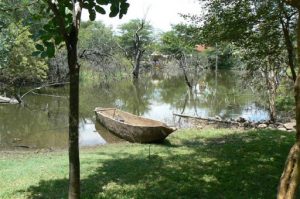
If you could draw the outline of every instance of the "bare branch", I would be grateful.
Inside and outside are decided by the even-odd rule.
[[[69,82],[64,82],[60,83],[53,83],[45,85],[35,88],[32,89],[27,92],[20,97],[21,101],[22,99],[23,98],[28,94],[36,90],[39,90],[46,87],[55,86],[69,84]]]

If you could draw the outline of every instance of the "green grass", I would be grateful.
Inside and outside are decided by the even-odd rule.
[[[82,198],[105,198],[110,199],[149,198],[206,198],[210,199],[217,198],[251,198],[256,199],[275,198],[277,185],[283,168],[286,156],[294,140],[294,135],[283,132],[266,130],[262,131],[235,132],[231,130],[180,130],[170,136],[162,145],[117,144],[81,150],[81,179]],[[67,198],[68,180],[68,161],[66,151],[61,152],[41,153],[0,154],[0,198]],[[150,159],[149,156],[149,145],[150,147]]]

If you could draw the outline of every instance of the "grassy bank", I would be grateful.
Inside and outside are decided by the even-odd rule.
[[[81,156],[82,198],[192,198],[275,198],[276,189],[288,151],[294,140],[293,135],[278,131],[266,131],[233,132],[233,130],[180,130],[169,137],[163,145],[150,145],[150,157],[149,153],[149,145],[131,144],[117,144],[81,150]],[[16,153],[12,154],[0,153],[0,198],[67,198],[68,178],[68,163],[66,151],[46,153]]]

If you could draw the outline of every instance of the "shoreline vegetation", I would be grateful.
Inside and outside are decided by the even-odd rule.
[[[81,172],[82,198],[155,198],[159,192],[161,198],[218,198],[222,197],[231,198],[270,198],[276,196],[276,190],[285,159],[290,147],[294,141],[294,133],[265,129],[250,130],[230,129],[181,129],[171,135],[161,144],[138,144],[126,143],[110,144],[97,147],[81,149],[80,159],[82,167]],[[60,150],[18,151],[0,151],[0,184],[2,188],[0,192],[0,198],[66,198],[68,183],[68,161],[67,150]]]

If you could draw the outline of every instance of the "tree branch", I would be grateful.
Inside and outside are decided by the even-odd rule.
[[[35,88],[32,89],[28,91],[19,98],[21,101],[22,99],[23,98],[28,94],[36,90],[39,90],[46,87],[55,86],[69,84],[69,82],[64,82],[60,83],[53,83],[45,85]]]

